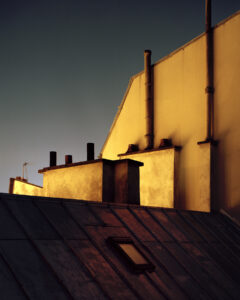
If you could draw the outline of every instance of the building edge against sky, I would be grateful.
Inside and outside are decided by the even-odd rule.
[[[239,154],[240,144],[240,126],[238,120],[238,114],[240,107],[240,90],[238,84],[240,65],[240,12],[238,12],[214,27],[214,139],[218,141],[218,145],[214,146],[210,143],[197,144],[206,139],[206,96],[205,92],[206,84],[206,34],[201,35],[151,66],[153,82],[152,91],[154,106],[154,148],[146,150],[146,132],[145,75],[144,71],[131,78],[127,91],[100,154],[101,158],[114,160],[125,158],[130,158],[143,162],[144,166],[140,168],[140,198],[141,204],[146,205],[181,208],[193,210],[210,211],[211,207],[216,209],[223,208],[233,215],[240,205],[240,188],[238,184],[240,160]],[[139,151],[126,154],[129,144],[137,145]],[[159,147],[161,139],[167,139],[172,141],[171,145]],[[212,184],[214,170],[215,190]],[[28,185],[27,182],[24,186],[25,190]]]
[[[240,175],[240,158],[239,154],[240,146],[240,126],[238,121],[240,108],[240,91],[238,82],[240,66],[240,11],[215,26],[213,31],[214,59],[214,139],[218,141],[218,147],[211,144],[197,144],[206,139],[206,117],[207,105],[205,92],[207,67],[206,60],[206,34],[201,35],[156,63],[152,65],[153,85],[154,117],[154,150],[159,147],[161,139],[172,139],[173,145],[181,146],[177,165],[175,167],[177,190],[174,201],[174,207],[193,210],[209,211],[211,207],[216,209],[223,208],[233,214],[240,208],[240,188],[238,183]],[[131,78],[129,86],[101,152],[102,158],[116,159],[121,154],[126,153],[129,144],[137,144],[142,152],[147,146],[145,137],[146,131],[145,116],[146,112],[145,101],[145,80],[144,71]],[[148,200],[143,200],[143,191],[141,191],[141,179],[151,182],[155,175],[161,177],[164,172],[159,164],[153,164],[151,174],[145,176],[144,171],[147,167],[146,163],[140,170],[140,193],[142,202],[146,201],[148,205],[157,205],[153,203],[159,198],[159,190],[155,188],[155,196],[152,190],[148,195]],[[134,159],[145,162],[141,157],[141,153],[135,153]]]

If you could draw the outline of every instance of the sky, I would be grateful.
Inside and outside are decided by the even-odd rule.
[[[175,50],[203,32],[205,25],[205,0],[150,0],[146,1],[138,0],[30,0],[0,0],[0,104],[0,192],[8,192],[9,177],[22,176],[23,163],[27,162],[27,173],[29,182],[42,186],[42,175],[37,171],[49,165],[49,151],[57,151],[58,164],[64,164],[64,155],[73,154],[73,162],[86,161],[86,142],[95,142],[95,155],[99,154],[128,85],[131,76],[143,70],[143,53],[145,49],[151,49],[153,63]],[[240,9],[240,0],[212,0],[213,26]]]

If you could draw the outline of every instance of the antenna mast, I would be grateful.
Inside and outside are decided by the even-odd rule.
[[[28,181],[27,166],[29,163],[28,162],[24,162],[22,168],[22,179],[25,179],[24,176],[25,175],[26,175],[26,180]]]

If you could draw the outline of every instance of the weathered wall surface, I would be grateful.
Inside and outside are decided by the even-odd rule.
[[[153,206],[173,208],[174,206],[174,180],[175,154],[176,154],[174,149],[168,149],[164,150],[138,153],[120,157],[123,158],[130,158],[144,163],[144,167],[140,167],[140,204],[147,206]]]
[[[239,120],[240,116],[240,86],[239,82],[240,74],[240,12],[236,16],[218,27],[215,31],[215,40],[216,44],[215,51],[215,112],[215,138],[220,141],[217,150],[217,172],[218,177],[216,183],[218,187],[215,204],[217,208],[223,207],[233,215],[237,214],[240,218],[240,187],[239,183],[240,173],[240,124]]]
[[[179,161],[179,196],[176,200],[176,207],[185,209],[209,211],[210,205],[208,196],[203,200],[203,181],[199,179],[210,175],[205,172],[211,172],[203,150],[205,148],[196,143],[206,139],[206,97],[205,93],[206,81],[206,55],[205,34],[197,38],[154,65],[154,124],[155,148],[158,148],[161,138],[171,138],[174,145],[182,146]],[[214,80],[215,92],[215,139],[219,139],[218,154],[219,167],[216,202],[220,200],[220,206],[229,209],[240,205],[240,188],[238,183],[240,160],[240,127],[238,119],[240,108],[240,91],[239,86],[240,64],[240,12],[218,26],[214,30],[215,76]],[[141,151],[145,149],[146,143],[145,137],[146,131],[145,123],[144,74],[140,73],[133,78],[125,98],[102,150],[102,157],[116,159],[118,154],[127,152],[128,144],[138,144]],[[143,167],[140,172],[144,172]]]
[[[114,159],[118,159],[118,154],[127,152],[128,144],[139,144],[140,149],[145,149],[146,143],[144,136],[145,132],[145,122],[141,122],[145,119],[145,110],[144,93],[145,89],[144,82],[144,74],[142,73],[133,78],[132,82],[128,91],[120,112],[117,117],[115,125],[113,126],[113,130],[111,131],[109,140],[108,140],[104,149],[103,158]]]
[[[44,196],[49,197],[76,199],[98,201],[102,201],[103,165],[102,161],[95,163],[64,168],[49,170],[44,173],[43,185],[44,187]]]
[[[53,169],[46,172],[44,172],[43,181],[43,187],[39,187],[25,182],[20,181],[15,179],[12,192],[14,194],[20,194],[38,196],[52,197],[59,198],[78,199],[83,200],[102,201],[103,189],[103,162],[101,161],[99,162],[70,167]]]
[[[205,138],[205,71],[205,37],[202,36],[167,58],[154,65],[154,123],[155,149],[159,146],[161,138],[171,138],[174,145],[182,146],[179,163],[180,164],[179,175],[179,197],[176,201],[176,206],[182,208],[207,210],[206,207],[199,208],[199,204],[198,197],[200,188],[199,183],[199,174],[198,169],[201,164],[199,147],[197,143]],[[138,144],[141,151],[146,147],[145,103],[144,96],[144,76],[141,72],[137,77],[133,78],[133,80],[123,106],[109,136],[102,153],[103,158],[107,158],[116,159],[118,154],[126,152],[129,144]],[[158,197],[159,204],[166,206],[166,197],[162,195]],[[140,182],[140,188],[141,200],[143,196],[143,187],[144,183]],[[172,207],[173,199],[168,201],[167,206]],[[151,203],[154,201],[145,199],[144,203]],[[145,166],[140,170],[141,174],[144,172]],[[155,158],[157,163],[161,160],[161,156],[159,159]],[[147,171],[150,177],[152,171]],[[156,168],[152,168],[153,174]]]
[[[69,165],[63,165],[45,168],[39,171],[39,173],[43,173],[43,187],[39,187],[10,177],[9,193],[61,198],[76,199],[103,202],[110,202],[136,204],[140,205],[139,186],[139,169],[143,164],[140,162],[129,159],[123,159],[114,161],[108,160],[97,160],[89,162],[81,162]]]
[[[43,188],[32,184],[26,183],[28,182],[23,182],[15,179],[14,182],[13,190],[13,194],[20,194],[34,196],[42,196],[44,195],[43,190]]]

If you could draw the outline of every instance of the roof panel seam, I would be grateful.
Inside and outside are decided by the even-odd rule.
[[[168,254],[179,264],[179,262],[177,260],[167,248],[168,247],[165,247],[164,243],[160,241],[156,235],[142,222],[141,222],[143,226],[156,240],[161,246],[161,247],[165,249]],[[160,265],[165,272],[175,283],[186,296],[189,296],[185,290],[182,287],[168,271],[164,265],[155,257],[156,261],[157,261],[158,265]],[[130,208],[131,213],[136,217],[136,219],[140,221],[140,219],[135,212],[131,209]],[[153,220],[156,222],[154,219]],[[166,232],[164,229],[163,230]]]
[[[50,225],[57,233],[61,238],[61,239],[67,248],[70,249],[71,252],[83,268],[84,274],[85,272],[90,279],[91,277],[93,282],[94,281],[98,286],[104,294],[108,299],[111,299],[105,292],[100,284],[94,276],[93,277],[90,271],[89,271],[85,265],[80,259],[73,248],[64,237],[56,227],[54,224],[38,204],[35,203],[36,207],[38,208],[41,213],[45,218]],[[74,219],[72,217],[72,220],[76,223],[77,227],[78,225]],[[59,204],[61,205],[61,201]]]
[[[9,264],[7,259],[2,251],[1,246],[0,247],[0,256],[6,265],[12,275],[17,283],[17,284],[22,292],[26,298],[30,300],[30,298],[25,288],[20,281],[14,271],[14,268]]]
[[[77,224],[81,230],[85,233],[89,240],[97,251],[101,254],[103,258],[107,261],[111,268],[118,276],[130,289],[133,293],[138,299],[142,299],[144,300],[139,293],[135,289],[128,281],[124,275],[119,271],[111,261],[98,246],[85,229],[75,218],[69,210],[67,206],[66,206],[64,202],[62,202],[63,207],[64,207],[67,212],[71,217]],[[106,291],[105,291],[100,282],[99,281],[99,286],[100,284],[101,288],[110,299],[112,299],[111,298]]]
[[[211,297],[210,296],[208,292],[205,287],[204,288],[200,282],[199,282],[198,278],[197,278],[185,267],[183,263],[176,258],[175,255],[174,255],[170,252],[168,248],[167,249],[168,253],[172,256],[177,263],[178,264],[184,269],[184,270],[200,288],[205,294],[207,297]],[[175,235],[172,235],[170,231],[167,230],[153,214],[147,209],[147,211],[152,217],[162,228],[165,231],[171,236],[174,241],[184,252],[188,257],[188,253],[186,253],[185,249],[184,249],[174,236]],[[161,244],[162,245],[164,244],[159,241]],[[162,212],[163,214],[163,209]]]
[[[27,231],[22,224],[15,215],[11,209],[7,204],[5,200],[3,202],[6,208],[18,224],[25,234],[30,242],[30,243],[36,251],[38,255],[42,260],[44,264],[50,271],[54,277],[63,288],[63,290],[72,300],[73,298],[70,292],[67,288],[63,283],[62,281],[58,276],[55,271],[46,259],[39,249],[37,244]],[[30,201],[33,203],[33,200]]]
[[[168,271],[165,268],[156,257],[142,242],[135,233],[118,215],[114,210],[110,207],[113,213],[126,228],[136,239],[144,250],[148,253],[148,255],[152,257],[157,263],[159,265],[166,271]],[[163,291],[158,288],[163,295],[167,298],[168,298],[164,291]],[[157,276],[161,279],[157,273],[156,271]],[[171,275],[170,277],[172,278]],[[174,282],[176,283],[175,280]],[[169,273],[168,275],[170,275]]]
[[[226,293],[228,291],[222,290],[222,286],[214,279],[208,271],[204,268],[202,266],[196,258],[196,257],[192,255],[191,252],[187,252],[185,248],[183,247],[181,247],[186,254],[187,255],[191,255],[191,257],[195,262],[203,273],[207,275],[211,281],[215,283],[216,287],[217,285],[219,289]],[[173,223],[178,229],[179,230],[190,240],[189,234],[184,229],[180,228],[171,216],[164,211],[164,209],[163,208],[163,213],[165,214],[169,221]],[[204,252],[204,253],[211,261],[211,257],[209,257],[208,253],[202,248],[200,249],[197,243],[194,242],[194,239],[191,243],[201,252],[205,251]],[[218,296],[213,294],[212,296],[216,297]],[[208,285],[211,289],[211,285],[212,284]],[[183,222],[185,222],[185,219],[183,219]],[[179,213],[177,212],[176,212],[177,214]],[[211,292],[215,293],[212,291],[211,291]]]

